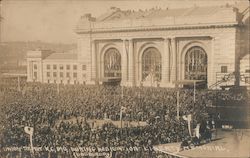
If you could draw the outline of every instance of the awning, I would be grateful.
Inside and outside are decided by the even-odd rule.
[[[206,82],[206,80],[180,80],[172,82],[176,85],[199,85],[207,83]]]
[[[4,73],[3,72],[2,77],[6,78],[10,78],[13,77],[11,78],[22,77],[27,77],[27,74],[25,73]]]
[[[120,82],[121,81],[121,77],[106,77],[108,78],[104,78],[100,81],[108,83],[116,82]]]

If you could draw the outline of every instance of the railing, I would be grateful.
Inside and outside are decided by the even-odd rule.
[[[235,78],[235,74],[233,73],[223,73],[217,72],[216,75],[216,82],[213,84],[209,86],[209,88],[213,88],[223,84],[224,82],[224,84],[230,82],[228,81],[233,81]]]

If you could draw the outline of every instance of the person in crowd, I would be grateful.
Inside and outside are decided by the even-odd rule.
[[[23,127],[29,126],[34,128],[34,146],[47,147],[80,147],[93,146],[110,147],[114,146],[131,147],[136,146],[142,151],[147,148],[146,152],[138,153],[142,157],[155,155],[154,151],[151,150],[153,145],[175,142],[183,140],[182,147],[186,145],[185,138],[188,134],[187,122],[176,119],[176,106],[177,94],[175,89],[168,88],[138,87],[129,88],[125,87],[74,85],[60,85],[58,90],[56,85],[53,84],[25,83],[20,91],[7,84],[0,84],[0,91],[2,95],[0,97],[0,117],[1,123],[0,148],[13,146],[18,147],[29,145],[29,138],[24,132]],[[218,94],[218,92],[204,90],[200,90],[196,97],[196,103],[193,102],[193,91],[188,89],[182,89],[180,92],[180,114],[194,113],[194,121],[200,122],[200,129],[201,135],[211,141],[211,130],[213,125],[203,120],[201,114],[206,113],[205,107],[213,103],[215,96],[218,96],[226,100],[232,99],[239,100],[244,100],[246,96],[232,96],[227,93]],[[111,121],[120,121],[120,111],[122,106],[127,108],[126,113],[122,113],[122,119],[129,124],[122,128],[114,125]],[[123,155],[128,156],[135,153],[132,151],[125,151],[127,152],[116,151],[115,155]],[[136,126],[131,126],[132,122],[141,122],[139,121],[147,122],[146,125]],[[100,125],[97,120],[110,121]]]

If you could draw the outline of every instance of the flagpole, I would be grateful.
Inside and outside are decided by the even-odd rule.
[[[123,106],[121,105],[120,114],[120,118],[121,130],[122,128],[122,110]],[[121,88],[122,92],[122,100],[123,98],[124,96],[123,89],[123,85]],[[121,99],[121,104],[122,102],[123,100],[122,101]]]
[[[120,118],[121,130],[122,128],[122,108],[121,106],[120,114]]]
[[[123,89],[123,86],[121,87],[122,91],[122,100],[124,95]]]
[[[21,91],[20,84],[20,76],[18,74],[18,91]]]
[[[33,134],[30,134],[30,140],[31,152],[33,156],[34,154],[33,141],[32,142],[33,136]]]
[[[193,99],[195,104],[196,100],[196,82],[194,82],[194,93],[193,97],[195,97]]]
[[[58,95],[60,92],[59,87],[59,83],[57,83],[57,91]]]
[[[180,96],[179,92],[179,88],[177,91],[177,118],[179,121],[179,94]]]

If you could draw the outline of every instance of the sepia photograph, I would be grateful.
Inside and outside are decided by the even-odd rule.
[[[250,153],[250,8],[250,0],[245,0],[0,0],[0,158],[250,158]]]

